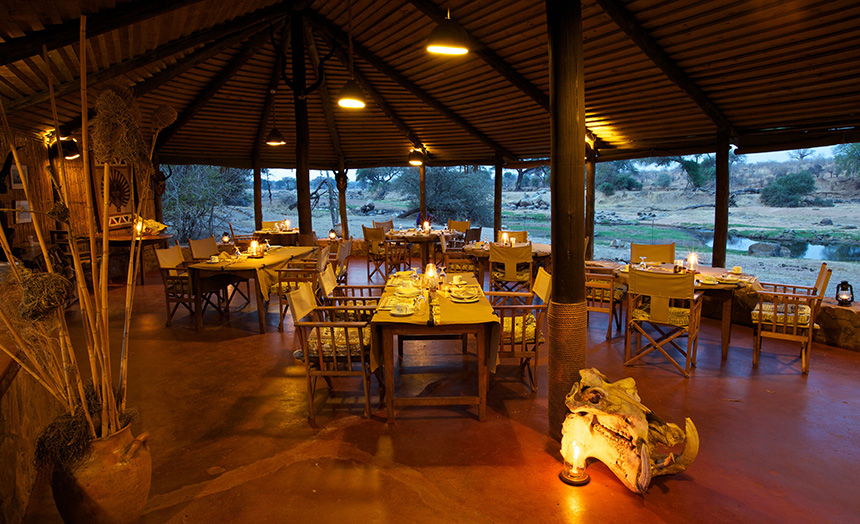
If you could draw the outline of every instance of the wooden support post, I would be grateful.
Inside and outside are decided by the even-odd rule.
[[[729,160],[729,133],[724,130],[718,133],[717,137],[716,160],[716,184],[714,230],[714,236],[712,262],[712,267],[726,267],[726,256],[729,214],[730,179]]]
[[[335,173],[335,177],[338,194],[340,217],[342,229],[342,238],[345,240],[349,238],[349,232],[346,197],[348,184],[347,171],[342,164]]]
[[[425,163],[422,163],[419,167],[419,180],[420,202],[419,221],[419,225],[424,224],[422,223],[428,219],[426,204],[426,174]]]
[[[595,186],[596,164],[596,145],[586,148],[586,189],[585,212],[585,235],[588,239],[588,243],[585,247],[585,260],[594,260],[595,224]]]
[[[501,156],[497,154],[496,156],[495,171],[495,177],[494,181],[495,185],[494,198],[494,233],[493,237],[496,241],[500,240],[497,237],[502,226],[502,215],[501,211],[502,205],[503,168],[503,160]]]
[[[253,165],[253,194],[254,218],[255,230],[262,230],[262,200],[261,159],[259,150],[255,148],[255,151],[252,159]]]
[[[562,424],[568,411],[564,399],[574,382],[578,381],[578,371],[586,365],[587,321],[584,281],[584,201],[582,194],[585,181],[585,121],[582,23],[580,1],[560,0],[546,0],[549,56],[550,92],[552,239],[553,288],[548,317],[549,336],[548,367],[548,403],[549,435],[560,440]]]
[[[299,226],[299,233],[304,234],[310,234],[313,230],[310,197],[309,162],[309,128],[307,102],[304,91],[306,87],[306,74],[303,32],[303,18],[301,13],[293,12],[290,19],[291,33],[291,58],[293,75],[296,140],[295,151],[296,167],[297,203]]]

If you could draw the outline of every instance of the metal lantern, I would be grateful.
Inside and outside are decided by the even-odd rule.
[[[843,281],[838,284],[836,292],[836,300],[840,306],[850,306],[854,300],[853,289],[852,285],[847,281]]]
[[[228,233],[226,232],[225,231],[222,235],[222,241],[225,245],[226,244],[230,242],[230,237]]]

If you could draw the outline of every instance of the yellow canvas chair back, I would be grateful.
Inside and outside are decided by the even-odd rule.
[[[531,264],[532,258],[532,249],[531,244],[511,247],[509,246],[499,246],[495,244],[490,244],[490,248],[489,259],[491,264],[501,264],[503,267],[503,280],[512,281],[519,281],[517,267],[518,264]]]
[[[629,293],[639,295],[651,296],[650,317],[652,321],[660,323],[670,323],[669,307],[671,299],[692,299],[694,294],[695,278],[695,273],[685,273],[679,274],[642,271],[637,270],[631,266],[629,276]]]
[[[528,231],[499,231],[499,240],[501,240],[503,234],[507,233],[509,240],[514,243],[521,243],[528,242]]]
[[[448,223],[448,227],[447,225],[448,230],[457,231],[464,233],[470,229],[470,220],[462,221],[450,220],[449,218]]]
[[[544,268],[539,267],[533,285],[533,291],[537,297],[541,299],[544,304],[548,303],[551,295],[552,283],[551,275]]]
[[[159,263],[159,267],[163,269],[173,269],[175,268],[184,262],[184,257],[181,249],[179,245],[174,245],[173,247],[162,249],[156,249],[156,255]],[[178,273],[175,270],[168,273],[174,276]]]
[[[374,228],[382,228],[384,234],[393,229],[393,219],[390,220],[378,222],[374,220],[372,222]]]
[[[191,257],[194,259],[207,259],[212,255],[218,255],[218,248],[214,236],[211,236],[207,238],[196,240],[189,239],[188,242],[191,252]]]
[[[641,257],[646,257],[646,262],[673,263],[675,259],[675,243],[665,244],[639,244],[631,243],[631,253],[630,264],[637,264],[641,262]]]
[[[316,301],[314,295],[313,287],[308,283],[301,283],[296,290],[292,291],[287,294],[289,306],[294,323],[299,322],[313,311],[316,307]]]
[[[274,226],[278,221],[263,221],[262,220],[261,225],[262,230],[268,230],[273,228]]]
[[[338,285],[336,276],[332,265],[330,263],[327,268],[321,273],[319,277],[321,286],[323,290],[325,296],[330,296],[337,286]]]
[[[379,227],[369,228],[365,226],[362,226],[365,240],[367,244],[368,252],[378,255],[383,254],[383,245],[385,238],[385,234],[383,228]]]

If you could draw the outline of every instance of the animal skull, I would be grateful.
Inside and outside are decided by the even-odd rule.
[[[611,383],[596,368],[580,370],[581,380],[574,385],[565,402],[571,412],[567,416],[562,429],[562,454],[567,462],[578,468],[584,468],[589,457],[602,461],[631,491],[643,493],[648,489],[652,476],[681,473],[692,463],[698,452],[699,440],[695,425],[687,417],[685,433],[675,424],[665,422],[640,402],[634,379],[630,377]],[[684,452],[679,456],[663,450],[684,442]],[[575,446],[579,447],[578,453],[573,450]]]

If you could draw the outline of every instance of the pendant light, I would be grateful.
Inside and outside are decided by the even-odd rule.
[[[365,108],[364,94],[359,85],[354,78],[352,27],[351,0],[348,3],[348,30],[349,52],[349,69],[350,79],[341,90],[338,97],[338,103],[341,107],[350,108]]]
[[[408,156],[408,164],[415,166],[420,166],[424,164],[424,156],[423,152],[419,149],[413,148],[410,152]]]
[[[439,23],[431,32],[427,39],[427,50],[432,53],[438,54],[455,55],[462,55],[468,53],[468,36],[462,28],[450,19],[450,10],[449,8],[446,18]]]
[[[80,151],[76,139],[69,137],[61,137],[62,145],[61,145],[64,158],[68,160],[74,159],[80,157]],[[49,159],[53,159],[58,157],[60,148],[59,141],[55,141],[49,148]]]
[[[272,128],[265,141],[267,145],[272,146],[281,146],[287,144],[282,134],[280,133],[275,124],[275,105],[273,100],[271,116],[272,114]]]

